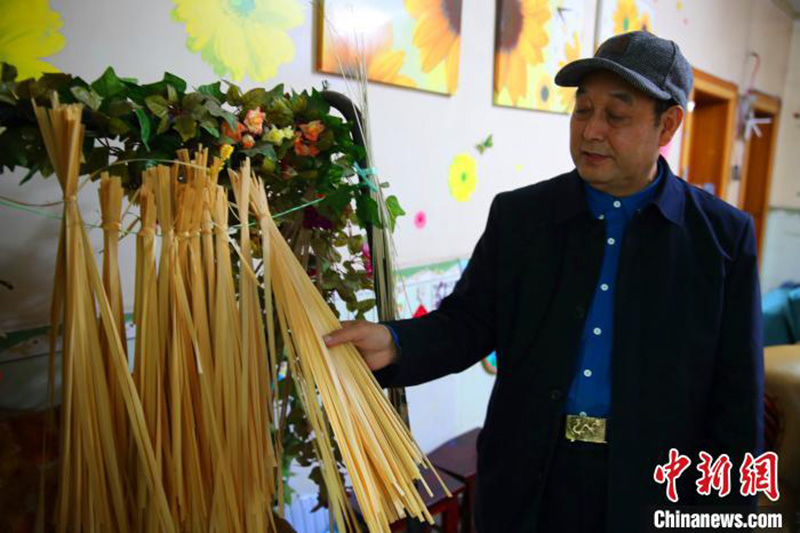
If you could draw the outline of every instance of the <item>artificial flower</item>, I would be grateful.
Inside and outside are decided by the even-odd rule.
[[[301,135],[296,135],[294,143],[294,149],[295,153],[299,156],[315,156],[319,154],[319,149],[313,145],[304,143]]]
[[[251,134],[256,135],[261,135],[263,132],[263,127],[264,119],[266,114],[261,111],[260,107],[249,110],[246,114],[244,121],[244,125]]]
[[[320,120],[315,120],[306,124],[302,124],[298,127],[301,129],[303,135],[308,141],[315,142],[318,140],[320,134],[325,130],[325,127]]]
[[[255,140],[253,136],[249,134],[245,134],[242,138],[242,144],[245,149],[248,149],[252,148],[255,144]]]
[[[236,124],[236,131],[234,132],[230,127],[227,121],[223,121],[221,134],[232,141],[232,143],[239,143],[242,139],[242,133],[246,131],[246,127],[238,121]]]
[[[220,157],[221,157],[223,161],[227,161],[233,153],[234,149],[232,145],[225,143],[227,144],[223,144],[220,148]]]
[[[326,230],[331,230],[334,226],[331,220],[323,216],[312,206],[309,206],[304,209],[303,216],[303,227],[309,229],[319,228]]]
[[[264,138],[269,142],[276,145],[280,145],[283,141],[287,139],[294,138],[295,134],[294,130],[292,126],[288,126],[281,129],[271,125],[269,130],[266,133]]]

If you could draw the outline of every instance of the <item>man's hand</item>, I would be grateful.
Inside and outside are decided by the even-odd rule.
[[[357,321],[342,321],[342,328],[322,337],[328,347],[333,347],[345,342],[351,342],[357,349],[365,361],[370,370],[374,371],[382,369],[392,363],[397,356],[397,349],[392,336],[387,326],[361,320]]]

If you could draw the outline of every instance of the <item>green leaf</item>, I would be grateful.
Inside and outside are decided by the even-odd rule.
[[[158,128],[157,129],[157,135],[160,135],[166,132],[169,128],[170,122],[169,117],[170,116],[166,115],[162,117],[161,117]]]
[[[242,96],[241,89],[236,85],[230,82],[226,82],[229,86],[226,95],[226,100],[229,104],[239,106],[240,102]]]
[[[278,127],[284,127],[294,123],[294,118],[288,100],[283,96],[274,98],[269,106],[267,113],[268,122],[274,124]]]
[[[264,141],[256,144],[253,148],[246,150],[242,150],[243,154],[249,157],[253,157],[257,155],[263,155],[269,159],[274,160],[276,156],[275,155],[274,149],[271,143]]]
[[[175,88],[170,84],[166,84],[167,94],[167,99],[170,104],[174,105],[178,103],[178,94]]]
[[[390,227],[392,232],[394,231],[396,219],[398,217],[406,214],[406,212],[402,209],[396,196],[392,195],[386,198],[386,206],[390,216]]]
[[[149,151],[151,151],[148,141],[150,136],[151,128],[150,118],[144,110],[139,108],[134,111],[139,121],[140,129],[141,139],[145,147]]]
[[[124,135],[130,131],[131,127],[127,122],[117,117],[112,117],[109,121],[109,128],[110,132],[114,135]]]
[[[168,116],[168,110],[169,104],[166,99],[162,96],[158,95],[152,95],[145,98],[145,104],[152,113],[159,118],[163,119]]]
[[[210,134],[216,139],[219,139],[220,133],[217,122],[214,118],[210,117],[204,117],[200,122],[200,126],[206,131]]]
[[[173,127],[180,134],[183,141],[185,142],[195,136],[197,131],[197,121],[190,116],[185,114],[181,114],[177,118]]]
[[[5,82],[13,82],[16,78],[18,74],[16,67],[3,61],[0,76],[0,81]]]
[[[238,119],[234,114],[224,109],[216,102],[209,100],[205,102],[205,107],[212,116],[224,119],[232,131],[236,131]]]
[[[106,98],[122,93],[126,90],[126,85],[115,73],[113,67],[108,67],[101,77],[92,83],[91,86],[101,97]]]
[[[133,110],[133,105],[126,100],[115,99],[108,103],[108,112],[109,116],[114,117],[119,117],[130,114]]]
[[[163,79],[168,85],[174,87],[177,92],[181,94],[186,93],[187,83],[183,79],[169,72],[165,72]]]
[[[219,102],[223,101],[225,94],[221,90],[221,82],[217,81],[217,82],[211,84],[203,85],[197,88],[199,93],[215,98]]]
[[[71,92],[78,101],[86,105],[93,110],[98,111],[103,99],[98,93],[91,89],[89,89],[79,86],[72,87]]]
[[[89,174],[107,166],[109,162],[109,148],[102,146],[96,146],[89,151],[84,164],[81,169],[81,174]]]
[[[189,93],[184,96],[181,103],[181,107],[183,112],[188,114],[198,121],[208,114],[208,110],[203,104],[207,98],[207,96],[197,93]]]
[[[368,195],[362,194],[357,197],[356,202],[356,213],[360,225],[364,228],[367,224],[371,224],[376,227],[382,227],[380,221],[378,206],[377,202]]]
[[[38,165],[34,165],[22,179],[18,185],[20,186],[24,184],[30,180],[36,173],[36,172],[40,170]]]
[[[245,111],[259,107],[263,110],[267,108],[271,100],[269,93],[263,88],[253,88],[241,97],[241,103],[242,111]]]
[[[0,126],[0,135],[2,135],[7,129],[6,127],[2,126]]]

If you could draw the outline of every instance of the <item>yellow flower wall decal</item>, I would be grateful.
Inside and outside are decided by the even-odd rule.
[[[295,44],[286,32],[303,24],[304,17],[302,5],[296,0],[173,0],[176,5],[172,13],[175,20],[186,24],[187,46],[192,52],[200,52],[202,58],[221,76],[229,75],[235,80],[241,80],[246,74],[254,81],[265,81],[275,76],[280,65],[292,61],[295,55]]]
[[[640,29],[639,11],[635,0],[618,0],[617,4],[617,8],[613,14],[614,33],[618,34]]]
[[[444,61],[446,70],[447,88],[449,93],[454,93],[458,83],[459,70],[462,0],[443,0],[439,1],[421,0],[405,0],[404,4],[409,14],[417,20],[414,31],[413,40],[414,45],[419,49],[422,57],[422,72],[429,73]]]
[[[42,60],[60,51],[65,46],[65,37],[58,32],[63,24],[61,17],[58,13],[51,10],[47,0],[1,0],[0,5],[0,60],[9,63],[18,69],[18,79],[37,77],[46,72],[58,72],[57,68]]]
[[[477,185],[477,165],[475,159],[468,154],[463,153],[456,155],[451,164],[449,174],[449,186],[451,196],[460,202],[465,202],[469,200]]]
[[[527,96],[529,83],[527,73],[528,65],[540,63],[544,60],[543,50],[550,41],[545,26],[552,16],[549,0],[503,0],[501,4],[498,25],[495,76],[495,93],[500,93],[505,87],[508,91],[513,105]]]

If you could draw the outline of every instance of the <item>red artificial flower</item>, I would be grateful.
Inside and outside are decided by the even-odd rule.
[[[317,155],[320,153],[318,148],[312,145],[307,144],[303,142],[302,137],[298,135],[295,138],[294,145],[294,149],[295,153],[299,156],[310,156],[312,157]]]
[[[234,143],[239,143],[242,139],[242,134],[246,131],[246,127],[242,123],[237,122],[236,127],[237,127],[236,132],[232,131],[227,121],[223,121],[221,135],[228,138]]]
[[[305,124],[299,125],[304,137],[311,142],[317,142],[321,133],[325,130],[325,127],[320,120],[316,120]]]

